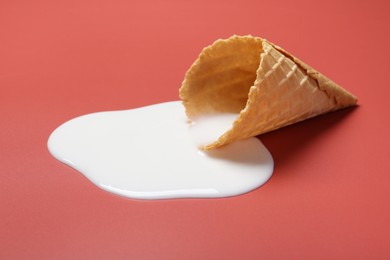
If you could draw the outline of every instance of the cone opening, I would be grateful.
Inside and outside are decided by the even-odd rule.
[[[187,115],[191,118],[201,115],[217,113],[238,113],[245,108],[247,102],[249,90],[253,86],[256,79],[256,72],[260,64],[260,56],[263,51],[262,39],[248,36],[234,36],[226,40],[218,40],[203,50],[198,58],[187,72],[184,81],[180,90],[180,96],[186,108]]]

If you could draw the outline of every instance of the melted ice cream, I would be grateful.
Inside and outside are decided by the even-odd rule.
[[[214,140],[215,136],[229,128],[236,115],[224,115],[196,121],[196,125],[188,126],[182,103],[177,101],[149,106],[131,110],[93,113],[70,120],[56,129],[49,138],[48,145],[50,152],[59,160],[69,165],[83,174],[97,186],[107,191],[130,198],[145,199],[189,198],[208,198],[232,196],[248,192],[261,186],[271,177],[273,170],[273,157],[257,138],[251,138],[241,141],[207,152],[199,150],[195,144],[194,139],[203,144]],[[190,126],[194,130],[189,132]]]

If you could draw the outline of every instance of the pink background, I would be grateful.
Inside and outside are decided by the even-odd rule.
[[[389,149],[390,118],[389,85],[389,1],[379,1],[209,1],[34,1],[2,0],[0,4],[0,259],[390,259],[390,182]],[[203,48],[217,39],[232,36],[250,34],[261,36],[285,48],[359,97],[359,107],[326,115],[261,136],[262,140],[274,156],[275,172],[271,180],[262,188],[241,196],[223,199],[191,199],[156,201],[139,201],[122,198],[100,190],[80,174],[51,157],[46,146],[49,135],[60,124],[74,117],[96,111],[128,109],[178,99],[178,91],[185,72]]]

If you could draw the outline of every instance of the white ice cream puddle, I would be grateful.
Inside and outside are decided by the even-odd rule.
[[[188,198],[210,198],[232,196],[248,192],[261,186],[271,177],[273,170],[273,160],[271,155],[261,142],[256,138],[251,138],[231,144],[207,153],[200,151],[194,143],[181,102],[170,102],[129,110],[94,113],[82,116],[71,120],[58,127],[51,135],[48,142],[49,149],[54,157],[82,173],[97,186],[107,191],[130,198],[147,199]],[[220,132],[217,121],[221,121],[222,126],[226,127],[227,120],[231,123],[232,117],[223,116],[219,118],[214,116],[211,128]],[[203,130],[198,131],[196,139],[203,141],[208,139],[198,138],[208,131],[203,128],[211,122],[201,120],[196,122],[196,127]]]
[[[216,140],[225,132],[232,127],[233,123],[239,114],[227,113],[219,114],[212,114],[196,118],[191,123],[190,130],[195,143],[199,147],[201,147],[214,142]]]

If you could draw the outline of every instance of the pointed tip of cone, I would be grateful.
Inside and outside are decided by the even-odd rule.
[[[307,75],[314,79],[317,83],[320,90],[324,91],[329,97],[329,98],[334,99],[335,105],[335,110],[342,108],[356,105],[358,101],[357,97],[352,94],[340,86],[324,75],[302,61],[279,46],[268,41],[264,39],[263,44],[264,48],[273,48],[275,49],[290,59],[302,69],[307,73]]]

